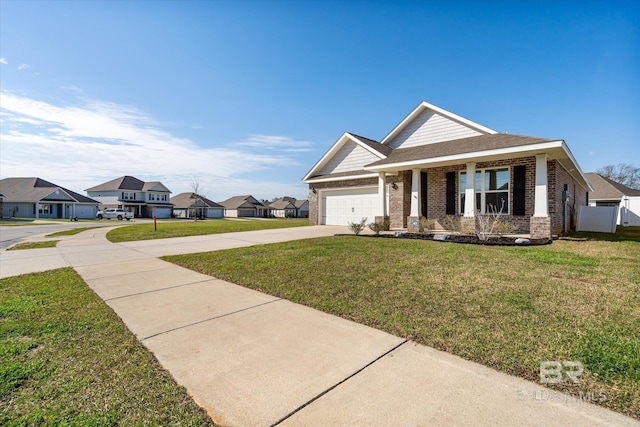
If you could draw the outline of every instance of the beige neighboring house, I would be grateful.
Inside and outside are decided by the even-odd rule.
[[[296,213],[297,209],[295,205],[291,200],[291,198],[285,197],[286,198],[281,198],[269,204],[269,208],[272,215],[279,218],[291,218],[296,217]]]
[[[170,200],[174,207],[173,208],[174,216],[180,218],[222,218],[224,215],[224,207],[218,203],[214,202],[203,196],[196,195],[196,193],[190,192],[185,192],[172,197]]]
[[[7,197],[2,193],[0,191],[0,217],[3,217],[3,207],[4,199]]]
[[[0,180],[0,193],[4,195],[2,205],[2,217],[44,218],[69,219],[73,218],[94,219],[98,209],[98,201],[92,199],[40,178],[36,177],[20,177],[16,178],[7,178]]]
[[[266,217],[270,216],[270,210],[268,206],[266,206],[257,199],[250,195],[246,195],[242,196],[238,196],[232,197],[220,203],[224,208],[224,217]]]
[[[150,182],[144,182],[132,176],[123,176],[85,190],[90,197],[100,202],[100,208],[106,208],[115,207],[124,209],[135,214],[135,217],[158,218],[170,218],[172,215],[172,210],[173,206],[170,201],[170,197],[171,191],[160,182],[156,181]]]
[[[594,191],[589,193],[589,198],[588,202],[589,206],[612,206],[618,208],[618,215],[617,224],[625,226],[640,226],[640,190],[633,189],[595,173],[587,173],[586,175]]]
[[[379,142],[345,131],[302,179],[309,187],[309,219],[311,224],[327,224],[344,225],[366,218],[370,221],[388,217],[392,228],[416,231],[421,217],[440,220],[446,216],[457,216],[464,225],[473,225],[476,215],[490,212],[494,207],[501,212],[505,221],[513,224],[517,233],[528,234],[535,238],[547,238],[571,228],[575,224],[578,205],[587,205],[587,193],[592,190],[586,177],[563,139],[543,138],[502,133],[422,101]]]
[[[283,217],[304,218],[308,216],[309,208],[308,200],[298,200],[292,197],[283,197],[271,203],[269,206],[272,215],[276,217]]]

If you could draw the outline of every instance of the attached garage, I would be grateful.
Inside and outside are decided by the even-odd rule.
[[[320,209],[321,213],[321,224],[326,225],[348,225],[349,222],[360,222],[363,218],[367,218],[367,222],[374,222],[378,196],[377,191],[377,187],[366,187],[364,188],[356,188],[337,190],[323,190],[320,195],[321,205]]]

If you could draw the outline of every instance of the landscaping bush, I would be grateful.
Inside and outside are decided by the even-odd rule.
[[[358,223],[350,222],[348,223],[348,227],[355,235],[359,235],[364,228],[365,228],[367,220],[367,218],[362,218],[362,220]]]
[[[419,230],[425,234],[430,234],[436,229],[437,221],[436,219],[430,219],[422,217],[419,222]]]
[[[388,231],[390,228],[390,222],[389,218],[385,218],[381,220],[380,219],[375,221],[375,222],[368,224],[369,229],[371,229],[377,235],[379,235],[381,231]]]

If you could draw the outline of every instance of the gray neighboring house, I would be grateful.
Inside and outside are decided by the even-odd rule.
[[[196,196],[196,194],[192,192],[185,192],[172,197],[170,200],[174,206],[173,211],[175,217],[182,218],[192,218],[197,217],[201,219],[204,218],[222,218],[224,215],[224,206],[210,200],[203,196]]]
[[[296,205],[297,215],[295,215],[299,218],[307,218],[309,214],[309,202],[306,198],[305,200],[295,200],[294,203],[295,207]]]
[[[55,184],[37,177],[20,177],[16,178],[7,178],[0,180],[0,191],[4,196],[2,207],[2,217],[49,218],[67,219],[71,218],[94,219],[98,208],[99,202]]]
[[[224,217],[266,217],[270,216],[270,208],[262,203],[257,199],[250,195],[244,195],[242,196],[238,196],[232,197],[220,203],[224,208]]]
[[[131,176],[123,176],[85,190],[89,196],[100,202],[100,208],[118,207],[130,212],[134,212],[135,217],[160,218],[171,218],[173,206],[170,201],[170,197],[171,191],[160,182],[156,181],[150,182],[145,182]]]
[[[589,206],[613,206],[618,208],[618,215],[617,224],[625,226],[640,226],[640,190],[633,189],[595,173],[585,173],[594,191],[589,193]]]
[[[308,216],[309,210],[309,205],[308,200],[298,200],[292,197],[283,197],[271,203],[269,207],[273,216],[278,217],[287,217],[304,218]]]

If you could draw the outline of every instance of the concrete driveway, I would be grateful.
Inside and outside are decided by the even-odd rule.
[[[104,237],[106,230],[91,230],[61,241],[55,250],[64,264],[73,267],[99,296],[105,300],[173,376],[219,424],[237,426],[451,425],[486,425],[639,426],[637,421],[594,405],[562,395],[557,395],[537,384],[503,374],[486,367],[338,317],[182,268],[158,259],[160,255],[196,252],[332,235],[346,231],[345,227],[304,227],[116,244],[109,243]],[[47,256],[55,257],[54,250],[37,250],[0,253],[3,275],[6,265],[18,272],[20,263],[34,265]]]

